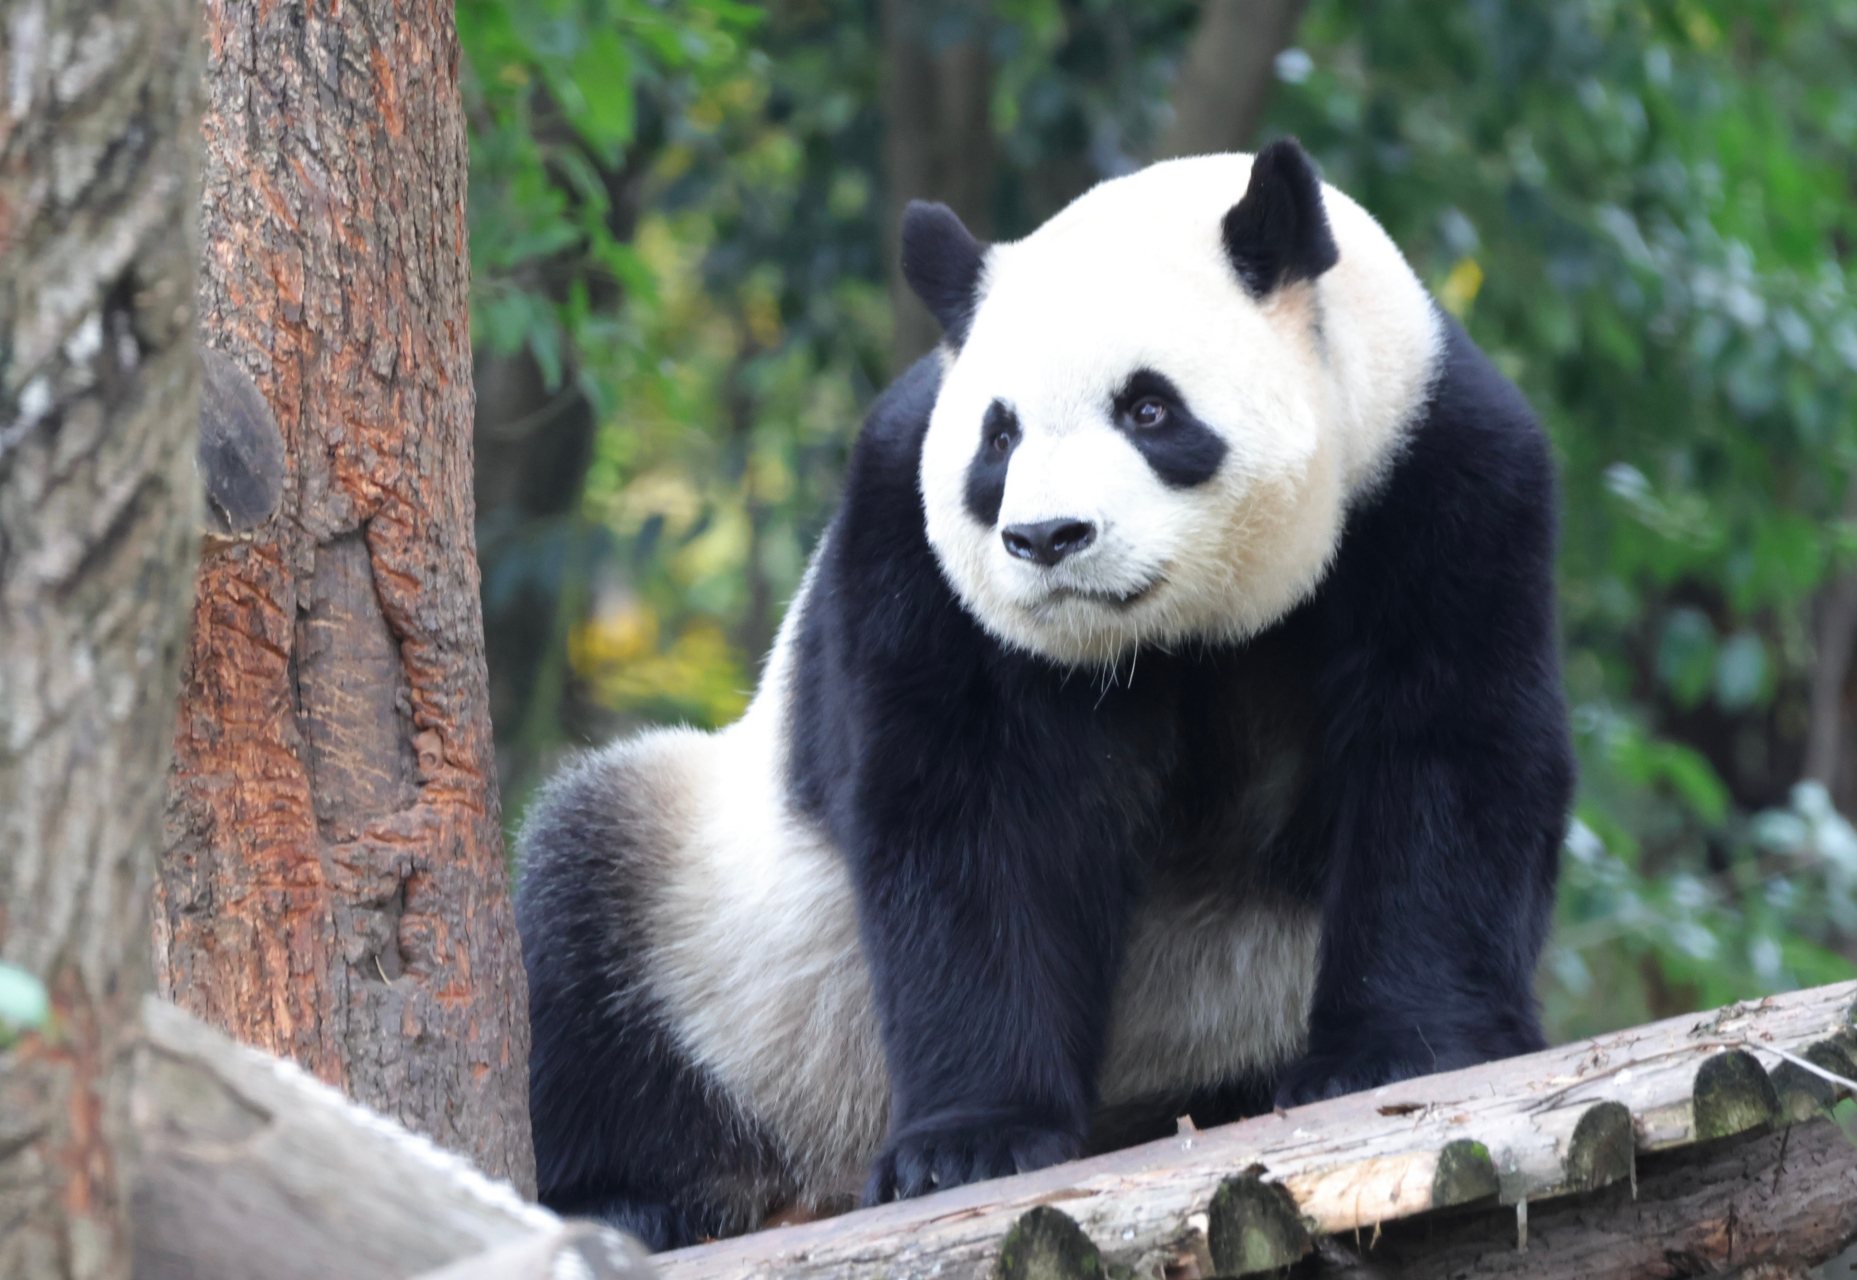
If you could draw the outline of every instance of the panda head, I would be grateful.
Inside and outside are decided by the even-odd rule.
[[[1259,153],[1174,160],[1095,187],[1022,241],[984,246],[944,206],[911,203],[903,225],[903,272],[944,328],[944,374],[923,447],[920,481],[929,538],[945,575],[973,617],[1005,643],[1070,665],[1110,664],[1140,645],[1245,639],[1281,617],[1312,591],[1335,553],[1349,496],[1373,482],[1423,396],[1438,345],[1437,322],[1424,292],[1388,239],[1358,206],[1322,186],[1303,150],[1288,140]]]

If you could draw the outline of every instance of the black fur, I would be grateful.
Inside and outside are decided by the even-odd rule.
[[[995,400],[990,405],[981,424],[980,441],[966,475],[964,494],[964,508],[980,523],[990,526],[996,524],[1003,500],[1009,460],[1022,434],[1017,417],[1003,401]]]
[[[831,833],[853,867],[893,1081],[892,1135],[869,1183],[872,1200],[903,1196],[1064,1158],[1083,1149],[1096,1099],[1094,1079],[1129,912],[1143,893],[1191,891],[1321,903],[1324,943],[1308,1056],[1284,1070],[1275,1095],[1287,1105],[1541,1046],[1530,983],[1549,915],[1572,774],[1552,610],[1553,486],[1547,446],[1520,397],[1448,318],[1446,353],[1429,408],[1383,486],[1352,511],[1335,566],[1313,599],[1247,646],[1190,654],[1142,654],[1133,680],[1109,686],[1002,647],[963,611],[938,571],[915,498],[921,442],[935,390],[936,361],[919,363],[875,408],[854,452],[844,501],[804,614],[795,689],[792,793]],[[1245,742],[1264,698],[1287,699],[1282,750],[1306,752],[1299,801],[1280,828],[1256,827],[1232,799],[1264,761]]]
[[[1234,268],[1252,297],[1262,298],[1283,285],[1316,279],[1340,260],[1325,211],[1320,180],[1312,162],[1295,139],[1282,139],[1264,148],[1255,158],[1246,193],[1223,219],[1223,241]]]
[[[528,977],[531,1025],[530,1090],[539,1200],[561,1214],[602,1218],[661,1251],[756,1227],[767,1200],[781,1198],[781,1171],[768,1140],[677,1048],[640,976],[641,954],[649,939],[641,901],[655,877],[647,856],[667,846],[651,780],[592,755],[554,780],[535,804],[521,840],[525,861],[516,912]]]
[[[902,223],[901,246],[902,268],[906,281],[942,327],[948,343],[958,349],[964,342],[978,302],[978,291],[987,246],[973,237],[956,214],[944,204],[912,200],[906,207]]]
[[[1154,370],[1142,369],[1132,374],[1114,400],[1114,416],[1119,429],[1131,440],[1163,483],[1172,488],[1190,488],[1208,482],[1216,473],[1228,451],[1225,440],[1192,414],[1174,383]],[[1145,428],[1134,422],[1133,411],[1143,400],[1159,400],[1168,411],[1162,425]]]

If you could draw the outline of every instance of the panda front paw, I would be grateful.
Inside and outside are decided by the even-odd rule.
[[[1071,1132],[1024,1125],[988,1125],[980,1124],[908,1132],[893,1139],[876,1161],[864,1196],[867,1205],[905,1199],[982,1180],[1036,1170],[1081,1155],[1083,1141]]]
[[[1382,1037],[1336,1052],[1312,1053],[1291,1064],[1279,1077],[1275,1104],[1286,1108],[1329,1099],[1432,1073],[1473,1065],[1489,1057],[1463,1046],[1439,1045],[1435,1049],[1416,1036],[1408,1037]]]

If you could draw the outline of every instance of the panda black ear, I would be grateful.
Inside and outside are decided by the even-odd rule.
[[[911,288],[940,323],[950,343],[959,348],[964,340],[973,315],[987,246],[973,237],[956,214],[944,204],[912,200],[905,209],[902,226],[902,271]]]
[[[1339,255],[1324,211],[1321,183],[1311,159],[1294,138],[1286,138],[1268,145],[1256,156],[1246,193],[1222,220],[1223,241],[1230,260],[1250,295],[1260,299],[1285,284],[1314,280],[1336,264]]]

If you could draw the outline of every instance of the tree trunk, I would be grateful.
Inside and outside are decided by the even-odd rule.
[[[953,0],[884,0],[882,7],[885,53],[883,101],[885,120],[884,161],[889,200],[886,240],[893,314],[893,370],[899,373],[940,340],[939,326],[909,289],[900,270],[900,222],[903,208],[911,198],[946,202],[978,238],[990,236],[993,154],[990,113],[992,79],[987,44],[990,23],[984,6]]]
[[[11,1279],[126,1276],[127,1053],[149,974],[147,915],[180,656],[201,513],[194,455],[199,374],[192,338],[194,192],[199,62],[191,5],[181,0],[22,0],[0,10],[0,355],[0,958],[37,976],[49,991],[53,1020],[0,1054],[0,1274]]]
[[[1848,676],[1853,650],[1857,645],[1857,571],[1836,572],[1819,592],[1814,629],[1814,658],[1809,701],[1809,718],[1803,777],[1824,783],[1839,807],[1848,813],[1857,797],[1843,783],[1849,771],[1841,749],[1850,729],[1846,713]],[[1842,513],[1845,520],[1857,519],[1857,483],[1848,490]]]
[[[162,994],[247,1042],[298,1061],[320,1078],[530,1191],[526,990],[506,884],[493,765],[473,531],[465,143],[452,6],[439,0],[295,0],[264,6],[209,0],[204,243],[199,297],[204,341],[250,374],[275,413],[288,456],[278,519],[214,549],[202,563],[183,684],[156,924],[157,972]]]
[[[1170,98],[1174,119],[1157,146],[1157,159],[1233,151],[1249,146],[1262,120],[1275,77],[1275,59],[1293,37],[1307,0],[1209,0],[1177,77]]]

